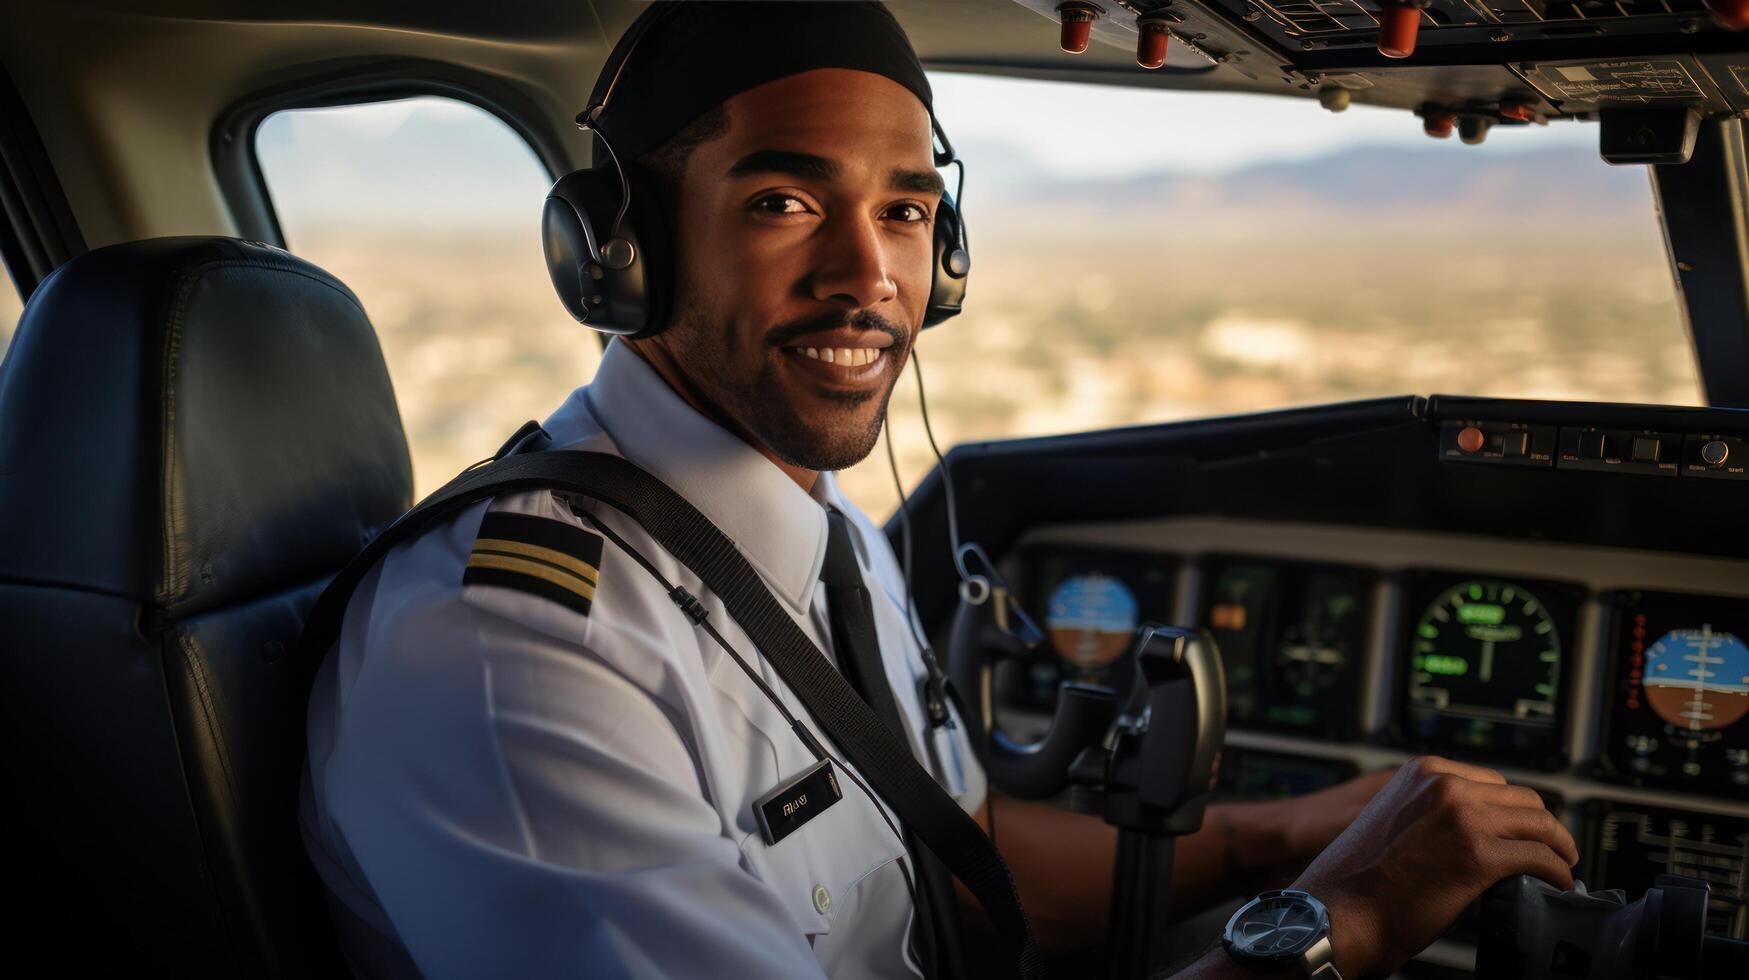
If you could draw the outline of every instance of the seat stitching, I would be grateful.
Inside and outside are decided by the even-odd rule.
[[[219,268],[247,267],[299,276],[328,287],[349,301],[368,322],[368,317],[355,294],[338,282],[288,265],[266,262],[259,258],[226,258],[203,261],[178,272],[179,278],[171,306],[161,371],[163,382],[160,401],[162,461],[159,490],[160,514],[163,523],[159,599],[168,602],[186,591],[186,584],[175,580],[179,556],[181,511],[171,506],[171,488],[177,484],[174,471],[176,464],[175,437],[177,372],[185,313],[194,289],[208,272]]]

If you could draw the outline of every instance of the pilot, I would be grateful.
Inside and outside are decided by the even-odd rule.
[[[355,591],[312,694],[301,824],[354,968],[369,976],[904,977],[1003,972],[986,946],[967,945],[943,867],[870,789],[710,589],[632,519],[596,502],[535,490],[483,501],[390,551]],[[932,280],[932,228],[944,189],[932,156],[931,87],[900,26],[878,3],[696,3],[661,18],[625,62],[600,128],[661,194],[675,250],[667,327],[649,338],[610,342],[596,374],[543,422],[552,446],[619,454],[668,484],[733,540],[766,589],[962,808],[983,821],[993,801],[961,725],[932,720],[922,682],[927,675],[899,566],[883,533],[844,496],[831,474],[866,457],[880,434],[889,397],[918,337]],[[1393,968],[1439,935],[1488,884],[1523,871],[1570,888],[1575,844],[1534,793],[1478,768],[1429,757],[1295,802],[1211,807],[1203,831],[1181,843],[1174,884],[1179,909],[1290,882],[1328,908],[1328,969],[1353,979]],[[1000,843],[1043,947],[1088,947],[1101,941],[1114,861],[1114,832],[1093,818],[1007,799],[999,807]],[[1185,975],[1246,977],[1258,964],[1214,947]],[[815,793],[792,819],[771,810],[771,795],[811,771]],[[721,645],[669,598],[674,585],[697,597]]]

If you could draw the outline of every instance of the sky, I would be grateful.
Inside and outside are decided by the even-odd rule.
[[[933,74],[938,117],[969,165],[968,191],[980,181],[1028,176],[1106,178],[1161,171],[1217,175],[1257,162],[1315,156],[1359,145],[1427,146],[1417,118],[1404,111],[1355,106],[1338,115],[1322,110],[1314,99],[1136,89],[945,73]],[[282,215],[298,214],[303,221],[374,222],[387,218],[417,226],[535,213],[550,181],[529,150],[505,125],[473,106],[442,99],[424,98],[390,103],[278,113],[262,124],[257,145],[271,192]],[[1561,122],[1547,126],[1495,131],[1481,148],[1445,141],[1450,153],[1501,154],[1559,145],[1595,145],[1596,128],[1589,124]]]
[[[1340,114],[1322,109],[1315,99],[1244,94],[1164,91],[934,72],[931,77],[939,119],[956,144],[1003,143],[1014,145],[1055,176],[1123,176],[1160,170],[1215,175],[1255,162],[1313,156],[1362,144],[1424,145],[1433,142],[1421,132],[1420,120],[1408,112],[1355,105]],[[1564,144],[1594,146],[1598,137],[1595,125],[1559,121],[1548,126],[1495,131],[1481,147],[1464,146],[1454,138],[1447,141],[1453,152],[1507,153]]]

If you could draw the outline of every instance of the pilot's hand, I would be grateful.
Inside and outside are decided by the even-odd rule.
[[[1336,967],[1349,980],[1390,972],[1439,937],[1482,892],[1500,880],[1521,873],[1533,874],[1563,889],[1571,889],[1579,851],[1571,835],[1531,788],[1509,785],[1493,770],[1434,757],[1419,757],[1403,765],[1340,836],[1310,866],[1294,885],[1324,902],[1330,913]]]

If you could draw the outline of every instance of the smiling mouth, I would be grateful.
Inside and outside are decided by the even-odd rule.
[[[884,358],[885,350],[881,348],[846,348],[784,347],[787,353],[806,357],[813,360],[844,367],[861,367],[875,364]]]

